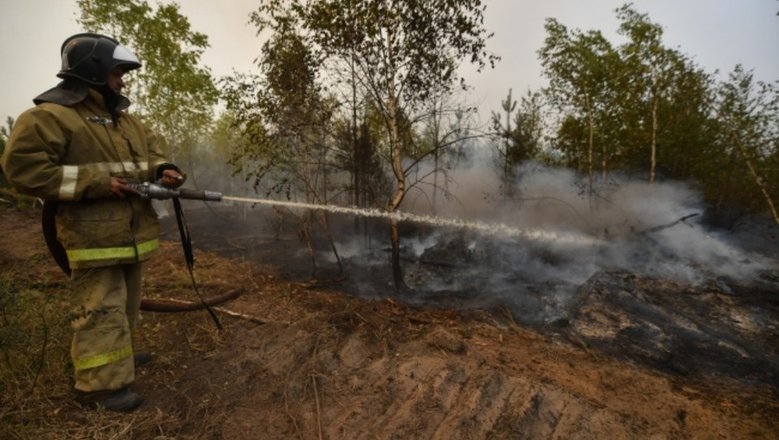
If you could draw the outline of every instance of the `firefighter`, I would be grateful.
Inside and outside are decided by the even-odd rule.
[[[184,174],[161,153],[157,137],[135,117],[125,112],[131,102],[121,93],[124,86],[123,75],[142,66],[131,51],[111,37],[92,33],[80,33],[66,39],[61,48],[62,67],[57,75],[62,82],[33,99],[35,106],[18,117],[9,137],[1,163],[8,180],[18,191],[45,200],[44,212],[52,213],[57,236],[51,251],[62,265],[70,273],[71,309],[68,315],[73,332],[71,356],[75,373],[74,387],[77,400],[87,406],[122,412],[133,411],[144,399],[132,390],[136,363],[148,360],[148,355],[133,354],[133,334],[140,307],[141,264],[159,248],[159,222],[150,201],[135,196],[127,183],[155,181],[173,189],[184,182]]]

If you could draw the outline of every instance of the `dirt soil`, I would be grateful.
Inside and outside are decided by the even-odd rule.
[[[398,299],[356,297],[343,292],[336,281],[316,282],[289,273],[290,261],[278,256],[299,243],[291,239],[265,240],[267,259],[250,259],[198,247],[196,273],[202,294],[211,296],[241,287],[241,297],[215,308],[224,330],[218,332],[205,311],[172,314],[144,312],[137,349],[154,353],[155,361],[138,369],[135,388],[147,401],[132,415],[108,415],[98,421],[103,427],[120,426],[112,438],[247,439],[411,439],[638,438],[779,438],[779,398],[773,387],[724,375],[707,374],[705,370],[676,372],[632,360],[586,342],[576,343],[517,324],[510,313],[500,308],[460,310],[411,306]],[[64,278],[46,254],[35,210],[0,209],[0,270],[22,290],[45,279],[61,287]],[[146,298],[194,300],[179,243],[169,229],[161,250],[146,267],[144,287]],[[94,420],[74,403],[66,391],[49,397],[47,411],[36,416],[47,419],[48,431],[36,430],[38,438],[56,438]],[[225,240],[225,247],[241,248],[242,242]],[[35,423],[34,415],[32,420],[9,419],[17,425]],[[197,245],[207,238],[193,234]]]

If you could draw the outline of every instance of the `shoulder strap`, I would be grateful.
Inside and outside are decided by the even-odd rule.
[[[219,330],[223,330],[221,324],[218,318],[212,309],[205,301],[198,289],[194,276],[194,256],[188,227],[185,220],[183,210],[179,199],[174,196],[173,202],[182,245],[186,262],[193,288],[201,303],[206,309]]]
[[[66,275],[70,276],[71,270],[66,251],[57,238],[56,221],[56,215],[58,207],[58,202],[51,200],[44,201],[41,216],[41,223],[44,239],[50,253],[57,264]]]

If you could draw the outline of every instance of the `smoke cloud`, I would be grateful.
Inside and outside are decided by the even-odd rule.
[[[518,183],[506,192],[493,168],[481,166],[469,166],[450,172],[447,197],[438,196],[436,206],[431,206],[432,196],[414,197],[413,191],[401,209],[446,218],[458,218],[485,225],[500,224],[520,230],[545,234],[515,237],[464,228],[441,227],[403,242],[412,264],[406,266],[407,283],[423,293],[418,301],[456,301],[481,305],[494,302],[508,303],[521,310],[531,311],[529,320],[550,321],[560,316],[578,287],[599,271],[617,269],[672,281],[693,284],[749,281],[769,265],[761,256],[750,254],[731,241],[727,235],[707,228],[703,223],[705,204],[693,189],[680,182],[645,182],[623,176],[611,176],[595,183],[592,194],[587,190],[587,178],[569,170],[552,168],[529,162],[517,170]],[[566,237],[582,237],[580,241],[562,239]]]
[[[410,191],[404,202],[401,240],[404,279],[416,292],[408,301],[457,307],[481,307],[492,304],[507,305],[520,312],[527,323],[545,323],[563,317],[578,288],[601,270],[623,270],[649,277],[694,285],[713,283],[724,289],[728,283],[747,283],[776,264],[776,254],[769,259],[743,248],[733,235],[709,228],[703,221],[705,206],[699,194],[685,183],[666,181],[652,183],[614,174],[596,180],[590,193],[587,178],[570,170],[527,163],[516,170],[517,183],[506,189],[488,156],[474,157],[469,164],[462,164],[434,179],[430,167],[421,166],[413,176],[427,176]],[[334,231],[339,256],[344,260],[352,291],[371,297],[392,295],[387,222],[374,212],[365,214],[372,227],[355,229],[355,215],[364,210],[332,206]],[[252,204],[239,203],[244,223],[231,224],[209,213],[219,230],[261,238],[259,221],[281,225],[283,211],[255,210],[255,216],[245,217]],[[198,179],[190,184],[231,195],[266,195],[251,191],[251,186],[238,177],[224,178],[226,171],[212,168],[196,173]],[[305,246],[287,247],[298,263],[287,265],[299,274],[309,273]],[[336,263],[329,245],[320,245],[319,262]],[[249,258],[262,258],[263,243],[245,247]],[[275,235],[280,226],[263,226]],[[439,190],[433,195],[434,181]],[[291,222],[288,231],[296,229]]]

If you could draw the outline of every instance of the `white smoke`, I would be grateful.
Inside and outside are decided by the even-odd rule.
[[[436,178],[439,193],[432,195],[434,177],[423,164],[413,176],[428,176],[408,193],[400,212],[391,214],[382,209],[360,209],[341,203],[318,205],[289,201],[235,197],[249,191],[245,181],[222,187],[218,179],[198,178],[199,187],[226,192],[222,205],[237,203],[243,208],[264,205],[281,205],[291,211],[309,209],[330,211],[340,220],[341,228],[335,232],[339,257],[346,260],[346,273],[363,296],[384,295],[391,291],[392,277],[389,273],[389,234],[386,225],[388,217],[399,220],[406,227],[400,237],[405,281],[418,293],[408,300],[464,307],[498,303],[510,306],[526,322],[549,322],[566,315],[566,310],[577,289],[600,270],[621,269],[637,274],[691,284],[749,281],[772,263],[739,247],[726,235],[708,228],[702,223],[705,206],[697,192],[685,183],[665,181],[652,183],[617,175],[597,179],[590,193],[587,178],[570,170],[529,163],[517,169],[518,183],[512,188],[504,188],[487,154],[473,158],[470,166],[459,166]],[[337,261],[327,245],[319,256],[332,265]],[[356,218],[361,219],[361,228],[354,228]]]
[[[478,252],[493,253],[485,256],[488,267],[473,270],[509,270],[512,279],[521,279],[529,283],[561,282],[577,286],[599,270],[617,268],[694,284],[720,277],[746,281],[765,267],[758,256],[751,256],[702,224],[704,206],[699,195],[687,185],[679,182],[644,182],[621,176],[610,175],[606,180],[598,179],[590,193],[586,177],[568,170],[546,167],[536,163],[527,163],[517,170],[518,184],[507,194],[501,193],[500,180],[494,170],[483,166],[471,166],[450,173],[449,198],[437,197],[444,202],[435,207],[418,203],[404,205],[403,209],[471,220],[486,223],[500,223],[522,230],[538,230],[584,236],[594,239],[591,246],[583,246],[554,240],[542,241],[522,240],[469,234]],[[503,278],[506,273],[495,273]]]

